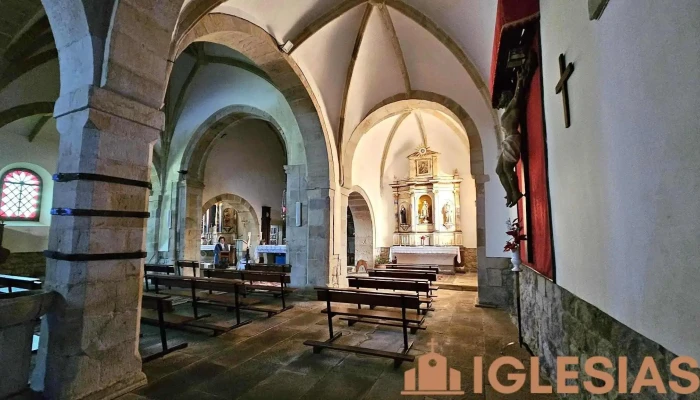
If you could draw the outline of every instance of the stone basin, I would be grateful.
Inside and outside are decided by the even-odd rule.
[[[0,377],[0,398],[6,398],[27,388],[29,378],[33,333],[37,320],[49,310],[56,297],[56,292],[45,292],[41,290],[8,293],[0,295]]]

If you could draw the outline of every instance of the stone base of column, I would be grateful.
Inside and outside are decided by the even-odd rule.
[[[147,377],[143,372],[139,372],[134,375],[128,377],[104,389],[84,397],[79,398],[79,400],[109,400],[117,398],[147,384]]]

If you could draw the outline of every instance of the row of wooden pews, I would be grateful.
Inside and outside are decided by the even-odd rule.
[[[155,293],[144,293],[142,311],[142,322],[158,326],[161,338],[160,351],[155,351],[155,344],[144,357],[144,361],[149,361],[186,346],[182,343],[171,344],[167,339],[165,328],[208,330],[217,335],[251,323],[251,319],[241,320],[241,310],[266,313],[268,318],[292,308],[288,306],[286,297],[293,289],[289,288],[291,265],[277,265],[249,264],[246,270],[238,270],[207,268],[190,261],[183,261],[174,265],[144,264],[146,288],[147,292],[153,289]],[[235,312],[236,324],[227,326],[203,321],[212,314],[202,314],[200,310],[201,305],[225,307],[227,311]],[[187,298],[192,307],[192,315],[176,314],[171,295]],[[281,299],[281,308],[257,304],[260,302],[249,297],[255,294],[268,294]],[[184,271],[189,268],[193,275],[184,275]]]
[[[303,343],[312,347],[315,354],[327,349],[393,359],[395,368],[405,361],[413,363],[415,356],[409,354],[413,342],[409,340],[409,332],[413,334],[426,329],[425,318],[428,311],[435,311],[432,305],[436,297],[434,293],[439,288],[432,283],[437,281],[438,267],[431,265],[401,265],[391,264],[385,269],[375,269],[368,271],[369,277],[355,276],[348,277],[349,288],[341,289],[322,287],[315,288],[318,300],[326,303],[326,307],[322,311],[328,318],[329,339],[325,341],[308,340]],[[334,316],[339,316],[351,326],[357,323],[369,323],[402,328],[403,346],[399,352],[393,352],[358,346],[351,346],[334,343],[343,333],[334,331],[333,320]]]

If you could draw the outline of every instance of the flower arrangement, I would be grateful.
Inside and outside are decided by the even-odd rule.
[[[520,246],[520,242],[527,239],[526,235],[521,234],[522,227],[518,218],[512,220],[508,219],[507,224],[508,229],[506,233],[511,236],[511,239],[507,241],[504,248],[504,253],[509,251],[514,252],[518,250]]]

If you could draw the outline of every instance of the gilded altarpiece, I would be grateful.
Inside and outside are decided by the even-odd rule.
[[[407,179],[394,181],[389,185],[393,188],[395,223],[395,229],[393,237],[393,245],[404,246],[461,246],[463,238],[460,223],[460,184],[462,180],[455,169],[453,176],[439,173],[439,153],[421,146],[417,151],[408,156],[409,166],[409,175]]]

